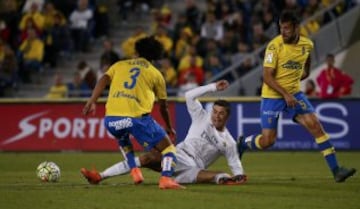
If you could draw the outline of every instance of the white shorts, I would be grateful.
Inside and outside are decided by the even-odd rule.
[[[182,149],[180,148],[181,149],[177,149],[176,155],[177,159],[177,162],[174,175],[177,182],[183,184],[196,183],[197,176],[200,171],[205,169],[199,168],[193,158]]]

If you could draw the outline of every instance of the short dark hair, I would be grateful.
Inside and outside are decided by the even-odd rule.
[[[280,23],[289,22],[290,22],[294,25],[299,25],[300,23],[300,19],[298,17],[295,13],[295,12],[288,10],[286,10],[282,12],[280,18]]]
[[[231,110],[230,105],[230,104],[229,102],[225,100],[219,99],[220,100],[216,100],[214,103],[214,105],[216,105],[224,107],[226,111],[228,114],[229,116],[231,111],[230,108]]]
[[[140,57],[142,57],[148,60],[149,61],[158,60],[162,58],[163,56],[163,47],[161,43],[152,36],[148,36],[150,37],[146,37],[139,40],[135,43],[135,49],[139,56]]]

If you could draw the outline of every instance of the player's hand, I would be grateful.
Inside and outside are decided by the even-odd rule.
[[[219,91],[225,90],[229,85],[228,81],[224,80],[220,80],[216,82],[216,89]]]
[[[237,184],[241,184],[246,182],[247,180],[247,176],[245,175],[237,175],[232,177],[232,181]]]
[[[82,113],[85,115],[89,115],[87,114],[92,113],[94,115],[96,112],[96,104],[92,102],[87,102],[82,111]]]
[[[293,108],[297,105],[298,102],[294,96],[290,94],[286,94],[284,97],[284,98],[286,102],[288,107]]]
[[[247,176],[245,175],[235,175],[237,176],[227,177],[223,177],[219,179],[218,184],[227,185],[239,185],[245,183],[247,180]]]

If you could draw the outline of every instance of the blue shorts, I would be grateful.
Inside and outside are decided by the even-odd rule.
[[[106,116],[104,122],[107,129],[112,135],[118,139],[128,138],[130,134],[135,137],[139,144],[143,146],[147,150],[151,150],[155,146],[166,136],[166,132],[164,130],[150,115],[146,115],[138,118],[127,117],[115,116]]]
[[[294,95],[294,96],[298,102],[296,106],[293,108],[287,107],[286,101],[282,98],[262,98],[261,103],[260,111],[261,117],[261,124],[262,128],[269,129],[277,129],[278,120],[280,112],[286,112],[291,115],[293,119],[299,114],[313,113],[314,112],[314,108],[313,107],[303,92],[299,92],[295,94]]]

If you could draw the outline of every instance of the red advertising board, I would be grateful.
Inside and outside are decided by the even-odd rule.
[[[81,113],[84,103],[76,103],[4,103],[0,104],[0,150],[5,151],[58,151],[65,150],[69,151],[73,150],[92,151],[118,151],[117,141],[107,132],[103,122],[104,112],[104,104],[100,102],[97,106],[97,110],[95,115],[83,116]],[[158,105],[156,104],[151,115],[163,126],[163,121],[158,110]],[[170,117],[174,119],[174,104],[169,104]],[[141,150],[141,146],[133,139],[132,140],[136,150]]]

